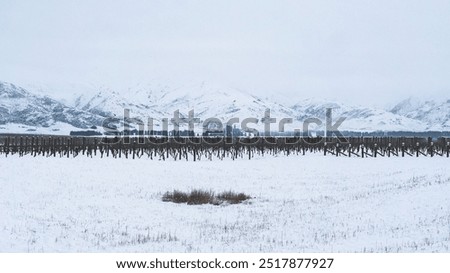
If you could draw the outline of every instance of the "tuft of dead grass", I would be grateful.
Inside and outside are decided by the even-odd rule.
[[[234,204],[238,204],[252,198],[250,196],[243,193],[236,193],[232,191],[227,191],[217,194],[211,191],[195,189],[188,193],[175,190],[172,192],[167,192],[162,196],[162,201],[166,202],[181,203],[186,203],[189,205],[195,205],[208,204],[219,205],[225,203]]]
[[[236,193],[231,191],[227,191],[217,195],[217,199],[226,201],[231,204],[237,204],[242,202],[251,198],[251,197],[243,193]]]

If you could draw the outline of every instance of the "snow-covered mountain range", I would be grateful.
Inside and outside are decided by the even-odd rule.
[[[440,101],[421,101],[413,99],[404,100],[391,109],[384,109],[345,104],[338,102],[308,98],[291,98],[291,103],[282,103],[274,99],[259,97],[242,90],[202,82],[202,83],[173,87],[162,85],[144,85],[131,88],[121,92],[105,87],[100,87],[94,95],[74,95],[72,100],[57,100],[44,95],[42,90],[33,92],[10,83],[0,82],[0,133],[20,133],[29,132],[66,134],[73,130],[85,130],[93,128],[100,131],[104,120],[111,117],[122,119],[126,108],[130,110],[130,117],[141,119],[145,124],[150,116],[159,128],[163,119],[172,119],[174,111],[179,110],[182,116],[186,116],[190,110],[194,110],[195,116],[202,122],[209,118],[219,118],[224,124],[232,118],[239,118],[239,122],[247,118],[257,118],[259,123],[248,126],[260,130],[264,128],[261,120],[264,116],[266,109],[270,109],[270,116],[278,122],[284,118],[292,118],[292,124],[288,124],[284,130],[302,129],[304,120],[313,116],[323,120],[323,124],[314,128],[320,130],[324,129],[326,108],[333,108],[333,121],[342,116],[347,118],[338,129],[358,132],[387,131],[450,131],[450,100]],[[271,130],[278,131],[278,126],[272,123]],[[235,123],[237,128],[241,127],[240,123]]]
[[[0,82],[0,133],[19,133],[30,132],[64,134],[71,130],[82,129],[87,129],[93,126],[102,124],[102,117],[83,110],[68,106],[49,97],[34,94],[20,87],[10,83]]]
[[[400,115],[408,118],[421,121],[427,124],[427,130],[434,130],[438,131],[443,130],[449,130],[450,126],[450,99],[442,101],[422,101],[415,99],[410,98],[401,102],[394,107],[391,111],[394,114]]]

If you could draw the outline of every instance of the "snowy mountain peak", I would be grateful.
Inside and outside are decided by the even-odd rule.
[[[4,99],[5,98],[13,99],[16,98],[22,98],[26,97],[28,93],[27,92],[26,90],[11,83],[1,82],[0,83],[0,98]]]

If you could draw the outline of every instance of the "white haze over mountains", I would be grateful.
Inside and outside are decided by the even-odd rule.
[[[262,98],[280,94],[292,98],[317,98],[346,103],[382,107],[412,96],[427,99],[442,99],[450,90],[450,3],[446,0],[352,0],[344,1],[280,0],[218,1],[196,0],[177,1],[173,0],[137,0],[132,2],[115,0],[41,1],[6,1],[0,7],[0,79],[28,88],[31,83],[43,89],[45,93],[59,99],[82,91],[92,96],[103,86],[122,92],[146,82],[162,82],[174,87],[203,80],[243,90]]]

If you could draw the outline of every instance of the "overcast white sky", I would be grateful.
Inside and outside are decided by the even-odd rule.
[[[269,1],[265,0],[181,1],[160,0],[100,1],[40,1],[0,0],[0,80],[18,83],[45,83],[55,87],[71,83],[86,83],[103,84],[120,89],[141,82],[158,81],[176,84],[204,80],[240,88],[259,95],[269,95],[280,92],[299,99],[309,97],[342,98],[360,103],[390,101],[411,96],[450,96],[450,0],[349,0]]]

